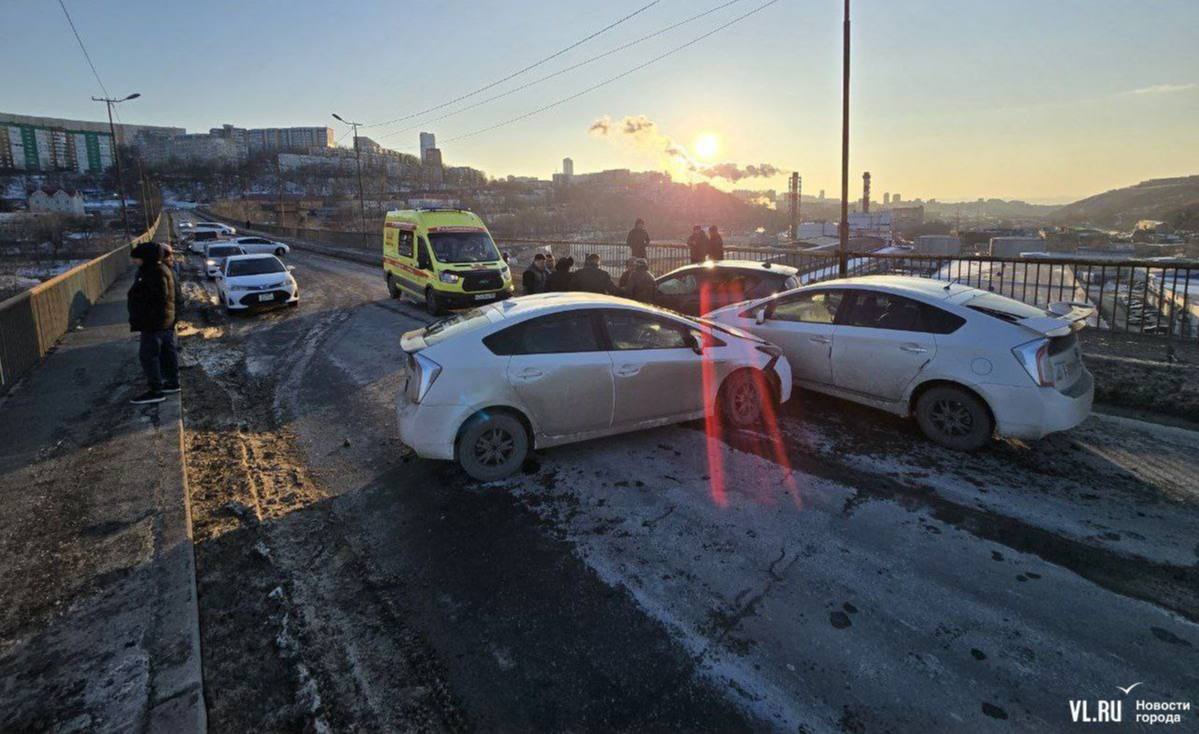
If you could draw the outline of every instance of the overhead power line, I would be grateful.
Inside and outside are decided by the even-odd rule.
[[[381,139],[413,130],[432,123],[441,121],[521,91],[599,60],[628,49],[643,42],[664,34],[743,1],[744,0],[729,0],[720,5],[677,22],[579,62],[539,78],[445,114],[402,129],[385,133],[377,137]]]
[[[111,96],[108,92],[97,70],[83,41],[74,24],[70,14],[65,4],[64,0],[59,0],[59,4],[86,60],[105,97]]]
[[[658,4],[661,0],[653,0],[642,7],[583,38],[529,65],[498,80],[489,83],[479,88],[450,100],[426,109],[386,121],[360,126],[366,128],[377,127],[396,123],[439,110],[504,83],[536,67],[546,63],[612,29]]]
[[[497,129],[528,118],[578,98],[632,74],[679,52],[757,13],[778,2],[780,0],[769,0],[761,5],[685,43],[675,47],[627,70],[575,93],[523,114],[483,128],[448,139],[446,142],[453,142]]]

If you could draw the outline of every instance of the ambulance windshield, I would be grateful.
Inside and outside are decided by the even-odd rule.
[[[500,260],[501,256],[489,235],[483,231],[473,232],[444,232],[430,233],[429,239],[437,261],[444,263],[492,262]]]

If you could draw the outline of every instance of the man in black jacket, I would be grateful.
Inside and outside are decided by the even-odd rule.
[[[708,232],[708,248],[707,252],[709,259],[716,261],[724,259],[724,246],[723,239],[716,225],[710,225]]]
[[[611,294],[616,292],[616,288],[609,274],[600,267],[600,256],[593,253],[586,256],[584,267],[574,273],[573,290],[605,294]]]
[[[647,248],[650,242],[650,238],[645,228],[645,224],[643,219],[638,218],[635,223],[634,228],[628,233],[626,242],[630,250],[630,258],[647,258]]]
[[[691,264],[702,263],[707,256],[709,244],[708,239],[700,225],[694,225],[692,233],[687,241]]]
[[[166,393],[179,392],[177,355],[174,330],[176,319],[175,279],[172,272],[162,261],[162,248],[157,242],[147,242],[136,246],[132,253],[133,261],[139,265],[134,283],[128,292],[127,301],[131,331],[141,333],[139,356],[149,387],[147,392],[132,399],[133,404],[145,404],[163,402]]]
[[[546,259],[545,255],[541,253],[537,253],[533,259],[532,266],[524,271],[522,277],[522,281],[525,294],[529,295],[546,292],[547,288],[547,279],[549,275],[546,269]]]

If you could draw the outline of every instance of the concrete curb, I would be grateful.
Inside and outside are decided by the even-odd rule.
[[[186,468],[181,400],[176,395],[159,405],[155,447],[162,469],[156,493],[159,510],[155,525],[156,565],[159,569],[158,587],[160,600],[151,659],[151,681],[147,727],[150,732],[206,732],[207,726],[204,695],[191,510]]]

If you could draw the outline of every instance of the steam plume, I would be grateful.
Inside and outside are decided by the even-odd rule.
[[[779,167],[765,163],[742,166],[732,163],[704,164],[695,160],[683,145],[664,133],[657,124],[644,115],[626,116],[617,121],[606,115],[595,120],[587,129],[590,135],[608,140],[614,144],[626,146],[658,157],[663,164],[670,163],[682,166],[687,171],[697,173],[708,178],[722,178],[733,182],[748,178],[767,178],[783,174]]]

